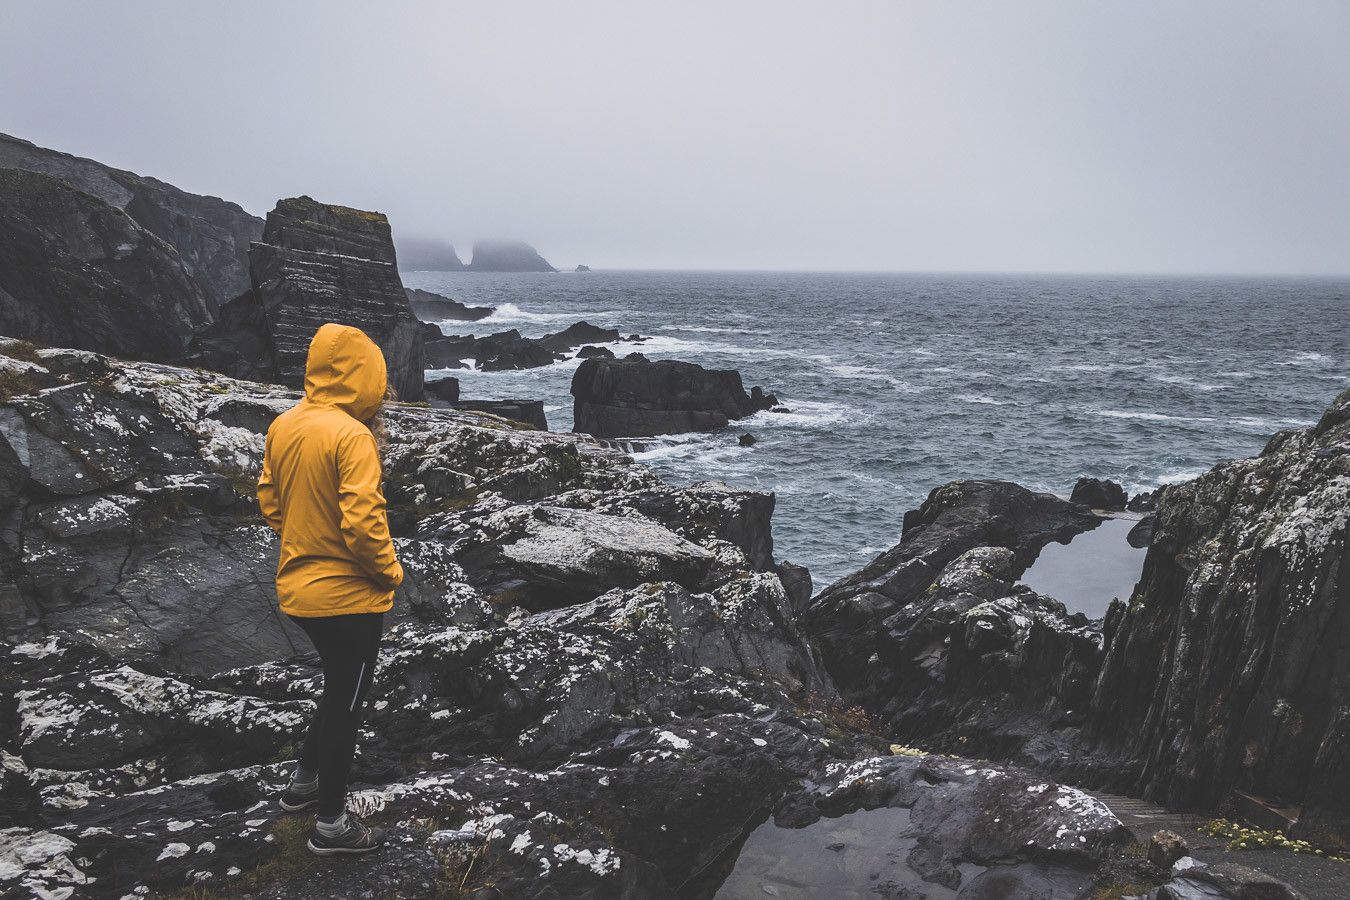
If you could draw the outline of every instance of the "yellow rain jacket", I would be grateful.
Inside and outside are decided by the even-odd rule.
[[[267,433],[263,468],[257,490],[263,517],[281,537],[276,587],[282,611],[292,616],[309,617],[388,611],[404,573],[396,557],[387,522],[386,502],[381,490],[381,467],[374,437],[365,423],[379,408],[386,390],[386,366],[380,349],[359,329],[330,323],[319,327],[308,350],[304,399],[274,420]]]

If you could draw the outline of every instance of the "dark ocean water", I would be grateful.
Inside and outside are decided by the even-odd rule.
[[[1195,476],[1222,459],[1254,455],[1275,430],[1313,422],[1336,394],[1350,385],[1350,280],[1140,277],[781,273],[594,272],[587,274],[501,274],[406,272],[404,283],[500,310],[482,323],[446,323],[446,333],[489,333],[513,327],[536,337],[580,320],[654,337],[639,349],[652,358],[676,358],[740,370],[746,382],[776,393],[791,414],[761,413],[719,434],[680,436],[636,456],[678,484],[713,478],[777,493],[776,555],[810,566],[818,587],[855,569],[898,540],[903,515],[937,485],[958,478],[1002,478],[1065,495],[1080,475],[1114,478],[1132,492]],[[543,398],[553,430],[571,430],[570,379],[577,363],[571,360],[547,368],[507,373],[458,372],[465,398]],[[761,442],[742,449],[735,439],[747,430]]]

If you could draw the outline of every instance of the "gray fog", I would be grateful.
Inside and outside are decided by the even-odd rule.
[[[526,239],[558,266],[743,269],[1345,273],[1350,267],[1350,4],[1246,2],[788,2],[574,3],[120,2],[106,3],[0,0],[0,131],[228,198],[261,215],[280,197],[299,194],[388,213],[398,235],[447,237],[465,258],[474,238]]]

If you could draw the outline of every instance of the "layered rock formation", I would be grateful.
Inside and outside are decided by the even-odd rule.
[[[9,399],[0,404],[0,486],[6,511],[0,532],[4,640],[0,642],[0,883],[3,894],[119,896],[187,890],[260,897],[438,896],[488,887],[505,897],[711,897],[728,868],[724,861],[772,808],[787,827],[865,807],[909,808],[917,850],[906,863],[916,886],[1079,881],[1125,840],[1117,819],[1084,794],[1008,768],[888,755],[857,710],[845,710],[794,617],[792,596],[775,570],[769,526],[773,496],[711,484],[674,489],[625,457],[578,437],[514,431],[492,417],[398,404],[391,409],[385,469],[391,519],[410,581],[400,592],[360,738],[351,808],[392,832],[388,849],[345,866],[315,865],[302,849],[310,819],[282,813],[274,802],[317,688],[317,662],[277,619],[270,584],[276,549],[250,498],[267,423],[297,395],[194,370],[111,361],[89,353],[0,347]]]
[[[420,400],[423,396],[423,335],[400,280],[388,222],[383,214],[319,203],[308,197],[281,200],[267,218],[262,240],[249,250],[252,289],[225,307],[219,322],[196,338],[190,362],[236,376],[276,382],[297,388],[302,384],[308,344],[320,324],[335,322],[361,328],[382,348],[389,371],[389,382],[403,400]]]
[[[756,387],[747,395],[739,372],[732,370],[707,370],[693,363],[669,360],[653,362],[636,354],[621,360],[589,358],[575,372],[570,390],[574,398],[574,431],[600,437],[635,437],[712,430],[725,427],[731,419],[739,419],[776,405],[776,398]]]
[[[466,267],[459,257],[453,245],[449,241],[421,238],[397,238],[396,243],[398,255],[405,271],[463,271]]]
[[[423,321],[476,321],[488,317],[495,311],[495,307],[471,307],[447,297],[420,289],[406,289],[409,301],[415,315]]]
[[[555,268],[551,265],[531,246],[523,242],[515,241],[479,241],[474,244],[472,258],[468,268],[473,271],[486,272],[556,272]]]
[[[0,333],[40,343],[100,349],[142,359],[171,360],[181,356],[195,330],[211,323],[217,311],[215,299],[201,289],[174,248],[118,209],[49,175],[22,169],[0,169]]]
[[[43,173],[124,213],[141,228],[165,242],[177,254],[189,277],[209,302],[219,305],[241,294],[250,287],[248,257],[249,244],[261,237],[264,222],[233,203],[214,197],[191,194],[159,180],[106,166],[102,163],[43,148],[17,138],[0,134],[0,168],[14,168]],[[66,240],[78,240],[70,233],[74,223],[66,219],[66,225],[54,230],[65,231]],[[106,347],[107,352],[119,352],[118,348]]]
[[[1296,832],[1322,842],[1350,847],[1350,664],[1344,649],[1350,641],[1350,393],[1340,395],[1314,428],[1277,433],[1258,458],[1220,464],[1205,476],[1163,491],[1139,588],[1129,602],[1114,605],[1105,624],[1105,657],[1083,735],[1101,758],[1101,772],[1084,772],[1178,806],[1211,806],[1223,802],[1234,787],[1302,809]],[[1130,761],[1122,772],[1106,772],[1109,757]]]

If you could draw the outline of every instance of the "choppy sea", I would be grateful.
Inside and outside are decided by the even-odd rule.
[[[634,455],[677,484],[712,478],[776,493],[775,555],[809,566],[818,587],[856,569],[898,540],[903,515],[939,484],[958,478],[1001,478],[1065,495],[1082,474],[1119,480],[1132,492],[1196,476],[1221,459],[1254,455],[1276,430],[1313,423],[1336,394],[1350,386],[1350,279],[598,271],[572,274],[403,273],[404,283],[498,310],[489,320],[443,323],[446,333],[485,334],[510,328],[538,337],[580,320],[652,338],[638,348],[647,355],[740,370],[746,383],[774,392],[791,413],[760,413],[720,433],[672,437]],[[570,380],[578,362],[570,359],[545,368],[501,373],[457,371],[465,398],[542,398],[552,430],[571,430]],[[736,439],[746,431],[760,441],[744,449]],[[624,344],[611,347],[621,355],[635,348]]]

